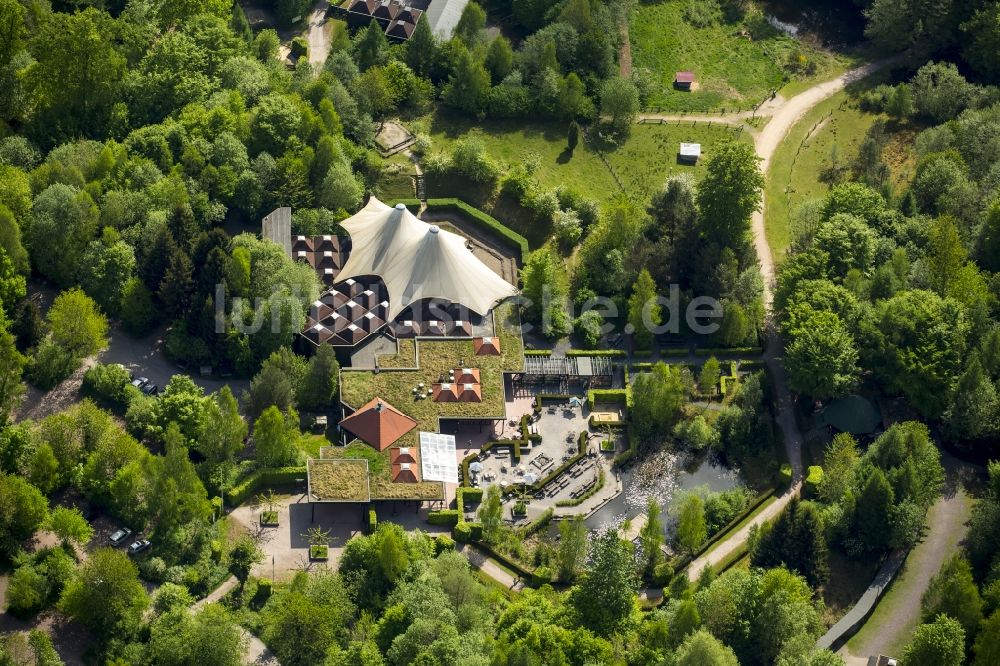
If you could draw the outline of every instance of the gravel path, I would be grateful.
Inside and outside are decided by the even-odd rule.
[[[481,551],[474,547],[468,544],[462,544],[455,548],[469,560],[473,567],[481,571],[509,589],[516,591],[520,591],[524,589],[524,585],[520,578],[516,578],[510,575],[508,571],[500,566]]]
[[[976,473],[973,468],[944,453],[942,459],[948,474],[945,494],[934,503],[928,512],[923,539],[911,550],[896,580],[882,598],[867,622],[853,639],[841,650],[841,654],[850,658],[848,662],[876,654],[884,654],[897,657],[920,622],[921,600],[933,576],[938,573],[946,560],[954,554],[967,533],[972,501],[963,488],[962,480]]]

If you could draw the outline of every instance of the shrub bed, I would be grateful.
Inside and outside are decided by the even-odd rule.
[[[326,545],[311,545],[309,551],[310,560],[323,561],[327,560],[329,556],[329,547]]]

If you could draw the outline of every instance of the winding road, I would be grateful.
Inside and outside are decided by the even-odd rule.
[[[793,472],[793,482],[791,487],[745,525],[689,565],[688,576],[694,580],[706,566],[713,566],[725,560],[745,544],[752,529],[763,524],[779,515],[791,499],[800,492],[803,476],[802,450],[803,438],[795,419],[794,402],[782,363],[783,345],[772,318],[768,327],[764,359],[776,396],[775,417],[783,435],[788,460]],[[778,98],[762,112],[770,111],[772,117],[760,131],[752,134],[761,169],[766,176],[776,150],[791,130],[808,111],[849,84],[865,77],[888,65],[892,61],[884,60],[853,69],[832,80],[821,83],[787,100]],[[762,191],[762,206],[752,217],[754,243],[764,284],[765,309],[771,320],[775,277],[775,263],[765,232],[766,202]],[[730,120],[745,118],[744,114],[734,114]],[[712,119],[716,122],[726,122],[726,116]]]

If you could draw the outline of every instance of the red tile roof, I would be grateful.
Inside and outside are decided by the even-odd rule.
[[[379,451],[383,451],[405,434],[416,427],[417,422],[380,398],[377,397],[340,422],[340,426],[352,433]]]

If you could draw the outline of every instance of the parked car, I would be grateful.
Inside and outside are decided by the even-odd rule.
[[[153,383],[147,383],[141,390],[147,395],[151,396],[155,396],[158,394],[159,390],[157,385]]]
[[[145,377],[139,377],[132,380],[131,385],[137,388],[142,389],[149,383],[149,379]]]
[[[151,542],[147,539],[141,539],[134,542],[129,546],[127,551],[129,555],[135,555],[147,549],[151,546]]]
[[[132,534],[132,531],[128,528],[123,527],[118,530],[111,535],[110,534],[109,541],[114,545],[119,545]]]

